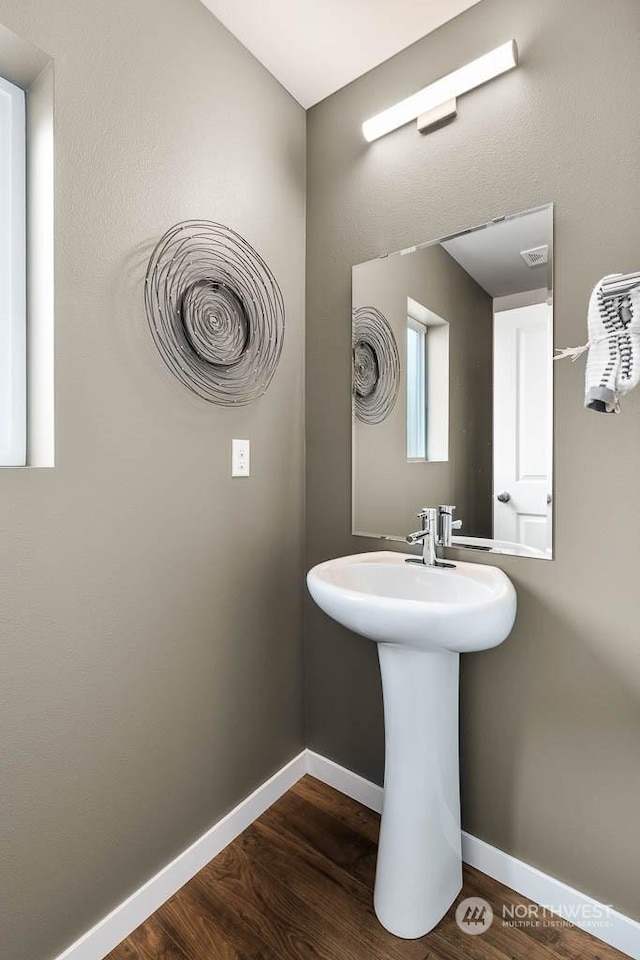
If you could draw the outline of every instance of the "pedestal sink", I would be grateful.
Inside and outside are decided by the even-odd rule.
[[[436,925],[454,901],[462,885],[459,786],[458,708],[459,694],[459,654],[487,649],[503,642],[512,630],[516,612],[516,593],[510,581],[500,568],[462,562],[449,569],[405,563],[407,556],[386,551],[338,558],[318,565],[309,572],[306,580],[313,599],[328,615],[351,630],[377,643],[382,677],[386,739],[384,797],[374,897],[376,915],[387,931],[409,940],[424,935]]]

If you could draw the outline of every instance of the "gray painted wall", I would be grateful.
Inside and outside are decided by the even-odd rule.
[[[0,955],[13,960],[50,960],[302,748],[301,662],[300,658],[303,489],[303,333],[305,118],[302,109],[196,0],[0,0],[0,22],[56,58],[56,469],[0,471],[0,607],[2,611],[0,733],[3,772]],[[288,311],[284,355],[267,395],[255,404],[238,410],[218,409],[190,395],[165,369],[146,329],[141,286],[151,246],[172,223],[187,217],[213,218],[235,227],[265,256],[281,285]],[[232,437],[252,439],[252,479],[230,479],[230,446]]]
[[[307,565],[332,556],[379,548],[379,542],[350,536],[350,324],[351,266],[380,254],[549,201],[555,201],[555,319],[557,344],[584,343],[586,303],[593,283],[606,272],[637,269],[640,256],[640,114],[638,110],[640,7],[636,1],[485,0],[310,111],[308,125],[307,329]],[[497,557],[519,592],[519,618],[511,639],[498,649],[463,659],[462,791],[464,825],[470,832],[640,919],[640,776],[640,616],[638,511],[640,507],[640,391],[627,397],[620,417],[597,416],[582,409],[583,364],[561,363],[556,368],[556,559],[552,562]],[[310,746],[381,783],[383,772],[382,699],[374,645],[336,627],[308,603],[306,639],[307,738]],[[512,36],[519,41],[521,68],[461,98],[456,122],[422,139],[410,125],[368,146],[360,132],[362,120]]]
[[[457,516],[463,518],[466,535],[490,538],[492,534],[492,398],[493,300],[441,246],[433,245],[403,256],[392,256],[358,265],[352,275],[352,308],[371,305],[380,310],[393,329],[400,354],[401,380],[397,401],[387,418],[377,425],[354,420],[352,457],[354,467],[353,530],[398,537],[420,527],[416,516],[422,505],[448,503],[457,505]],[[449,326],[449,456],[447,461],[407,462],[407,397],[406,354],[407,296],[446,320]]]

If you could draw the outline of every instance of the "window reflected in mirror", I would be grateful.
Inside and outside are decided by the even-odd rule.
[[[427,346],[426,327],[408,315],[406,333],[407,345],[407,460],[426,460],[427,456],[427,363],[426,354]]]
[[[407,301],[407,366],[407,459],[415,461],[444,461],[448,459],[449,421],[449,323],[422,304],[409,297]]]

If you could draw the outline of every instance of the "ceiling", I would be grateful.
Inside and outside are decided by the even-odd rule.
[[[549,265],[528,267],[520,255],[520,251],[551,243],[551,217],[550,208],[544,208],[489,225],[486,229],[481,229],[462,234],[442,243],[442,247],[494,298],[546,288],[549,276]]]
[[[397,53],[475,4],[480,0],[266,0],[202,0],[205,6],[229,29],[305,108],[310,107]]]

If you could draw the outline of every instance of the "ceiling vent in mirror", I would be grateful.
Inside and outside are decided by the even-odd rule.
[[[520,254],[526,265],[530,267],[534,267],[548,263],[548,245],[544,245],[521,251]]]

